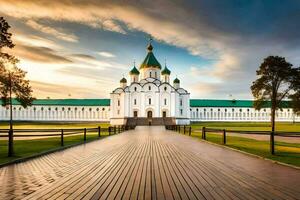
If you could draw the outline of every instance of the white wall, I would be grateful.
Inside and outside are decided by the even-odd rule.
[[[271,114],[270,108],[263,109],[259,110],[255,110],[254,108],[236,107],[190,107],[190,118],[192,122],[201,121],[217,121],[240,122],[244,121],[261,122],[270,122],[270,112]],[[300,122],[300,116],[295,115],[291,109],[286,108],[281,110],[277,110],[276,115],[276,121],[287,122]]]
[[[26,108],[26,109],[21,106],[17,105],[13,107],[13,119],[23,121],[101,121],[105,122],[109,121],[109,117],[110,107],[108,106],[60,106],[50,105],[52,106],[46,105],[34,105]],[[0,120],[9,120],[9,109],[1,106],[0,109]]]

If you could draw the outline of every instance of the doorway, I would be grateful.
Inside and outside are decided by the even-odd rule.
[[[134,118],[137,118],[138,116],[138,111],[134,111],[133,114]]]
[[[152,111],[148,111],[147,114],[147,118],[150,119],[152,118]]]
[[[166,118],[166,111],[163,111],[162,114],[163,118]]]
[[[152,111],[148,111],[147,114],[148,121],[148,125],[151,126],[152,124]]]

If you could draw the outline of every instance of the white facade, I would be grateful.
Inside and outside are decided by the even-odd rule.
[[[191,122],[215,122],[219,121],[224,122],[270,122],[271,118],[271,112],[270,108],[264,108],[256,111],[253,107],[190,107],[191,114],[190,112],[190,118]],[[295,114],[292,109],[288,108],[284,108],[281,110],[276,110],[276,121],[285,122],[300,122],[300,115]]]
[[[23,108],[22,106],[18,105],[13,105],[13,119],[21,121],[90,121],[109,122],[109,106],[79,106],[57,105],[34,105],[27,108]],[[0,107],[0,120],[9,120],[10,112],[7,107]]]

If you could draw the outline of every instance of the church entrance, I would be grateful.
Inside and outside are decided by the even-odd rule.
[[[150,127],[152,124],[152,111],[148,111],[147,113],[148,123]]]
[[[133,116],[134,114],[134,118],[137,118],[138,116],[138,111],[134,111]]]
[[[166,118],[166,111],[163,111],[162,114],[163,118]]]

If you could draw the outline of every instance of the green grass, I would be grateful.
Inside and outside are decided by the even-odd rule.
[[[14,140],[14,149],[15,155],[12,157],[7,157],[8,144],[7,140],[0,140],[0,164],[1,164],[18,159],[27,157],[47,151],[55,149],[61,148],[61,144],[60,137],[53,137],[49,138],[38,139],[20,140]],[[42,128],[48,129],[75,128],[95,128],[99,126],[103,128],[108,127],[110,124],[94,123],[44,123],[46,122],[40,123],[35,122],[33,123],[17,122],[14,126],[15,129],[38,129]],[[66,136],[64,138],[64,146],[67,146],[83,142],[83,133],[78,135]],[[98,132],[87,132],[87,141],[95,140],[98,139]],[[0,129],[8,128],[8,124],[2,122],[0,125]],[[101,132],[101,136],[106,136],[109,134],[106,132]]]
[[[192,124],[192,128],[195,129],[195,128],[200,129],[204,126],[204,127],[221,129],[236,130],[258,131],[271,131],[271,124],[266,122],[261,123],[259,122],[252,122],[254,123],[248,122],[201,122],[203,123],[198,123]],[[296,132],[300,132],[300,123],[284,123],[278,122],[275,127],[277,131]]]
[[[227,136],[227,142],[226,146],[246,152],[266,158],[288,164],[294,165],[300,167],[300,144],[289,143],[281,142],[276,142],[275,148],[276,152],[276,155],[270,155],[270,146],[268,141],[260,141],[253,139],[246,138],[233,136]],[[214,143],[222,144],[222,134],[207,133],[207,140]],[[201,132],[192,132],[192,136],[195,137],[201,138]]]

